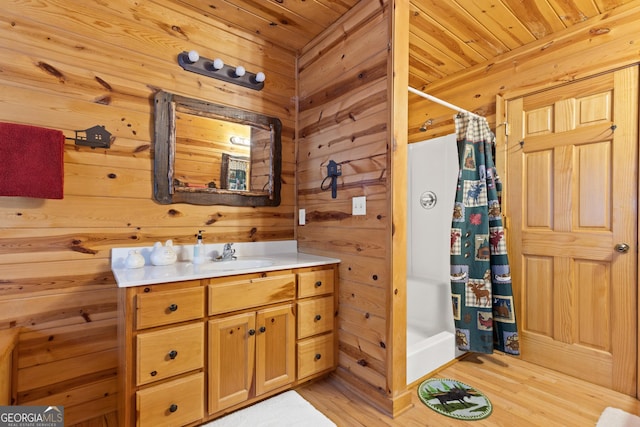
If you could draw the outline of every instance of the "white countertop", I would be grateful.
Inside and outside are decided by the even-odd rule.
[[[339,259],[308,254],[297,252],[297,241],[277,241],[275,242],[247,242],[237,243],[233,245],[238,260],[255,259],[272,261],[272,265],[258,267],[227,270],[220,269],[220,265],[212,260],[222,252],[223,244],[205,244],[205,261],[200,264],[194,264],[192,259],[193,245],[182,245],[173,247],[178,257],[178,261],[173,264],[160,266],[151,265],[150,254],[154,247],[139,247],[113,248],[111,252],[111,265],[114,276],[119,287],[128,287],[157,284],[178,281],[193,280],[242,274],[308,267],[339,263]],[[145,265],[140,268],[126,268],[125,262],[130,250],[138,250],[145,259]],[[234,261],[227,261],[230,266]]]

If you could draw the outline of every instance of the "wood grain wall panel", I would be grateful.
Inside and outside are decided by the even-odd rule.
[[[326,127],[330,127],[348,120],[357,120],[363,117],[371,115],[379,111],[384,111],[385,102],[387,95],[386,79],[379,79],[363,86],[361,91],[340,98],[339,102],[312,107],[300,112],[298,122],[299,129],[298,132],[300,136],[305,138],[315,133],[319,133]]]
[[[78,0],[55,0],[42,4],[12,0],[0,3],[0,99],[3,121],[61,130],[68,137],[99,123],[113,135],[111,149],[99,149],[76,146],[72,140],[65,141],[64,200],[49,200],[14,197],[0,197],[0,221],[3,229],[0,238],[0,328],[25,327],[18,346],[18,404],[64,405],[66,425],[112,419],[116,408],[116,285],[110,270],[110,248],[128,246],[151,246],[156,241],[173,239],[175,244],[193,244],[197,229],[205,229],[205,243],[286,240],[294,238],[296,101],[295,96],[295,52],[277,46],[256,35],[233,30],[184,6],[158,1],[141,2],[122,0],[89,4]],[[282,204],[278,207],[240,208],[226,206],[160,205],[152,201],[153,93],[158,89],[277,117],[283,124]],[[229,65],[243,65],[251,72],[264,71],[268,77],[264,90],[256,91],[184,71],[177,63],[177,53],[195,48],[206,58],[220,57]]]
[[[48,406],[48,399],[54,399],[63,403],[66,416],[66,408],[73,406],[78,408],[71,413],[78,412],[83,403],[88,400],[97,400],[111,396],[114,400],[117,395],[117,382],[115,378],[101,379],[95,376],[95,381],[89,384],[85,385],[70,387],[62,391],[54,389],[32,391],[28,394],[21,395],[21,399],[25,402],[28,398],[29,405]],[[65,421],[69,424],[75,424],[69,421],[65,415]],[[106,371],[101,374],[113,376]],[[110,426],[113,424],[106,424]]]
[[[51,328],[44,330],[24,332],[20,337],[20,367],[23,368],[64,358],[72,357],[96,351],[112,349],[117,346],[116,337],[117,318],[90,321],[90,325],[80,324]],[[93,343],[90,349],[85,344],[86,339],[91,339]]]
[[[325,53],[333,49],[338,45],[343,44],[345,39],[350,37],[354,33],[360,31],[361,27],[365,25],[372,20],[378,19],[378,12],[381,6],[385,7],[386,0],[381,2],[360,2],[357,7],[352,8],[342,16],[342,18],[334,23],[322,34],[314,39],[305,46],[299,57],[298,64],[299,71],[303,71],[316,62],[323,62]],[[378,45],[375,50],[379,50]]]
[[[341,306],[351,306],[363,310],[367,313],[376,315],[384,319],[387,310],[385,293],[381,292],[381,288],[361,283],[343,279],[341,280],[340,297]]]
[[[55,294],[50,292],[31,297],[16,297],[0,301],[2,312],[1,324],[6,327],[22,326],[32,329],[39,330],[54,327],[82,324],[91,322],[95,314],[101,313],[107,316],[115,317],[116,305],[113,301],[115,294],[115,289],[86,289],[69,288],[66,293]]]
[[[41,388],[49,385],[61,382],[69,381],[75,378],[93,374],[100,371],[108,369],[115,369],[117,366],[117,353],[114,348],[107,350],[99,351],[71,358],[57,360],[50,363],[46,363],[20,369],[18,377],[18,393],[30,390]]]
[[[300,117],[298,139],[298,206],[306,209],[307,224],[297,228],[298,245],[301,250],[341,258],[340,273],[340,304],[338,318],[339,368],[368,386],[362,393],[387,399],[387,352],[384,347],[389,340],[389,262],[391,226],[390,218],[388,166],[391,147],[389,121],[391,108],[388,95],[390,84],[387,63],[389,59],[389,3],[363,2],[343,17],[337,27],[346,30],[326,32],[301,53],[298,64],[300,104]],[[330,191],[320,189],[329,159],[342,165],[342,175],[338,179],[338,196],[332,200]],[[367,215],[351,216],[351,196],[367,196]]]
[[[238,226],[248,222],[255,226],[260,226],[265,220],[273,225],[277,222],[282,226],[284,221],[292,222],[292,212],[281,213],[276,209],[254,209],[246,210],[225,206],[211,206],[203,207],[185,204],[160,206],[150,199],[138,199],[133,206],[130,198],[95,196],[69,196],[63,201],[47,201],[43,203],[24,202],[18,198],[8,198],[4,208],[0,205],[0,215],[8,226],[41,226],[44,220],[52,227],[63,227],[73,224],[78,227],[122,227],[134,230],[145,225],[150,220],[152,226],[185,226],[193,224]],[[281,207],[292,209],[294,202],[292,197],[287,197]],[[31,207],[41,204],[43,208],[34,211]],[[150,177],[146,185],[150,185]]]
[[[339,228],[325,227],[321,224],[310,224],[309,227],[305,226],[305,230],[298,231],[298,245],[311,251],[320,250],[329,252],[333,251],[337,255],[343,253],[352,254],[358,254],[363,256],[379,258],[379,262],[385,262],[388,243],[386,241],[389,237],[385,234],[388,229],[380,229],[354,228],[347,230],[341,227]]]
[[[361,285],[366,285],[384,288],[390,279],[390,266],[382,262],[377,258],[369,257],[358,254],[353,255],[345,253],[340,255],[341,262],[339,271],[341,280],[345,280],[357,283]]]

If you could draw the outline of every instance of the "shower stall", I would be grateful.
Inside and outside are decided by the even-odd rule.
[[[413,383],[461,354],[456,348],[452,305],[450,293],[450,232],[458,172],[458,155],[455,134],[408,145],[407,261],[407,384]]]

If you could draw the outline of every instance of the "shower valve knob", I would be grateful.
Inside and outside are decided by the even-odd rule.
[[[437,198],[436,194],[432,191],[425,191],[420,197],[420,204],[423,208],[428,209],[434,208],[437,202]]]

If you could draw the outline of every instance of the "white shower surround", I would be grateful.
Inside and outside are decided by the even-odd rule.
[[[455,134],[409,144],[408,150],[407,277],[407,384],[411,384],[452,360],[460,354],[455,345],[455,331],[451,306],[450,287],[450,231],[458,171],[458,154]],[[432,209],[424,209],[420,203],[420,196],[427,191],[433,191],[437,197],[437,204]]]

